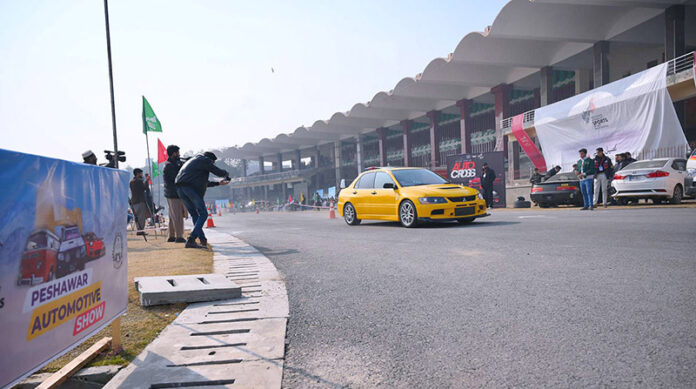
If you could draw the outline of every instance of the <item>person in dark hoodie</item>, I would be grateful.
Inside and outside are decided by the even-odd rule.
[[[167,201],[169,210],[169,220],[168,231],[169,237],[168,242],[185,243],[186,241],[183,237],[184,226],[183,225],[187,210],[183,202],[178,195],[175,180],[181,168],[183,163],[180,158],[180,150],[178,146],[174,145],[169,145],[167,149],[168,158],[163,167],[164,195]]]
[[[192,218],[194,227],[186,243],[187,248],[207,248],[207,240],[203,231],[203,227],[208,217],[208,211],[204,201],[204,197],[207,187],[229,184],[228,172],[215,166],[214,162],[218,158],[211,152],[205,152],[197,155],[187,161],[181,168],[175,179],[177,194],[183,202]],[[209,181],[209,173],[226,178],[221,182]],[[196,238],[200,241],[201,245],[196,243]]]

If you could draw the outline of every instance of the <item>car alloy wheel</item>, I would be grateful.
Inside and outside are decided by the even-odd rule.
[[[351,203],[347,203],[344,207],[344,218],[345,222],[349,225],[356,225],[360,223],[360,221],[357,217],[355,210]]]
[[[671,197],[670,202],[673,204],[680,204],[682,199],[682,189],[680,185],[676,185],[674,189],[672,199]]]
[[[413,203],[409,200],[404,200],[401,204],[399,208],[399,216],[402,226],[409,228],[415,226],[417,222],[417,215],[415,207]]]

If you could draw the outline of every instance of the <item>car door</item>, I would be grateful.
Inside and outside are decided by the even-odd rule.
[[[350,193],[352,202],[359,218],[362,218],[366,216],[372,215],[372,210],[370,207],[370,202],[372,194],[375,176],[375,172],[368,172],[359,179]]]
[[[375,174],[374,187],[371,193],[371,205],[374,215],[384,218],[392,218],[396,217],[397,213],[396,201],[397,195],[396,191],[392,188],[384,188],[385,183],[395,185],[394,181],[388,173],[380,171]]]
[[[682,185],[683,190],[688,187],[687,179],[688,175],[686,169],[686,159],[675,159],[672,164],[671,167],[677,175],[677,179],[674,185],[678,183]]]

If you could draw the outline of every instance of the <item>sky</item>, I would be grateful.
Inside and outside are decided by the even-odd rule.
[[[150,133],[150,152],[155,156],[157,137],[165,144],[178,144],[183,151],[223,148],[291,132],[303,125],[309,126],[339,111],[347,111],[357,102],[367,103],[377,92],[391,90],[401,78],[418,75],[433,58],[447,56],[468,32],[485,30],[506,2],[501,0],[383,1],[249,1],[111,0],[109,7],[119,149],[126,151],[129,165],[142,166],[146,159],[145,137],[142,132],[142,95],[148,99],[164,128],[161,134]],[[103,4],[101,0],[0,0],[0,148],[81,162],[81,153],[91,148],[104,163],[103,150],[113,149]]]

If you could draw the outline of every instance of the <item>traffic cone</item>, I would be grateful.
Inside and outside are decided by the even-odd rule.
[[[334,204],[332,200],[330,203],[329,219],[335,219],[336,217],[334,208]]]
[[[221,209],[219,209],[218,212],[218,216],[222,216]]]
[[[215,227],[214,222],[212,216],[213,215],[209,215],[209,219],[208,217],[206,227],[209,228],[213,228]]]
[[[257,206],[255,212],[257,214],[259,214],[259,209]]]

